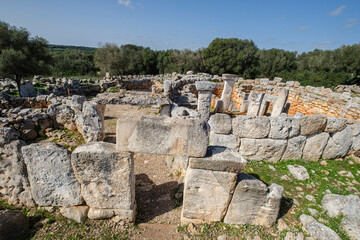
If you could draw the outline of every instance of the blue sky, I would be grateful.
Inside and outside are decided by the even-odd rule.
[[[105,0],[0,0],[0,19],[10,24],[27,28],[32,34],[43,37],[53,44],[90,46],[95,47],[100,43],[133,44],[144,46],[159,50],[166,49],[181,49],[188,48],[194,50],[203,47],[207,47],[213,39],[234,37],[242,39],[252,39],[258,47],[262,49],[277,48],[301,52],[310,51],[316,48],[323,49],[332,49],[345,45],[360,43],[360,0],[236,0]]]

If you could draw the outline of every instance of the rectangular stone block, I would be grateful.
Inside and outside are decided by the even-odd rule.
[[[22,152],[27,169],[29,181],[31,186],[31,192],[36,203],[41,206],[62,206],[66,207],[78,205],[83,202],[80,192],[80,185],[76,179],[70,161],[70,154],[63,146],[53,143],[37,143],[22,147]]]
[[[242,138],[239,153],[247,159],[250,160],[262,160],[272,162],[276,162],[280,160],[287,146],[287,140],[262,139],[254,139]]]
[[[218,134],[214,133],[210,133],[210,145],[213,146],[221,146],[232,149],[237,151],[239,149],[240,143],[240,138],[237,137],[231,134],[229,135]]]
[[[134,171],[133,154],[129,152],[120,152],[115,150],[115,144],[102,142],[96,142],[85,144],[80,146],[73,152],[71,161],[76,177],[80,183],[81,187],[81,193],[87,204],[90,208],[105,209],[120,209],[131,210],[134,208],[135,198],[135,182]]]
[[[117,123],[117,140],[116,149],[122,151],[127,151],[144,153],[163,154],[194,157],[205,157],[209,138],[208,133],[208,126],[204,121],[195,119],[179,119],[155,116],[140,116],[138,117],[130,117],[120,118]]]
[[[224,172],[199,169],[193,169],[189,168],[186,172],[185,180],[183,204],[181,224],[186,224],[190,222],[196,223],[207,222],[214,222],[221,221],[224,217],[236,184],[237,174],[233,173]]]
[[[201,169],[217,171],[233,172],[237,173],[238,172],[243,171],[246,166],[247,162],[239,153],[227,148],[223,147],[210,146],[208,148],[208,152],[205,158],[190,158],[189,163],[189,167],[195,169]]]

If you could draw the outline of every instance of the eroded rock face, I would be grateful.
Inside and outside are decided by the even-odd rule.
[[[279,212],[281,199],[284,191],[283,187],[276,184],[272,184],[268,187],[261,181],[249,175],[242,173],[240,173],[238,177],[238,182],[230,204],[223,222],[230,224],[250,224],[268,226],[272,226],[276,221]]]
[[[209,120],[210,130],[215,133],[220,134],[228,134],[231,132],[232,128],[232,121],[230,116],[226,114],[221,114],[217,113],[217,114],[211,116]]]
[[[0,193],[9,203],[14,205],[19,206],[33,207],[35,204],[32,197],[31,193],[30,186],[27,176],[27,172],[25,164],[22,156],[21,149],[25,144],[25,142],[18,140],[19,133],[11,128],[0,128]]]
[[[190,222],[194,223],[209,222],[214,222],[221,221],[224,217],[233,192],[234,191],[237,177],[237,173],[232,173],[199,169],[194,169],[188,168],[185,178],[184,195],[182,215],[182,225]]]
[[[73,109],[66,105],[59,103],[57,103],[50,106],[49,107],[47,111],[48,115],[52,118],[55,126],[55,128],[64,128],[72,130],[76,130],[75,117],[75,112]]]
[[[97,103],[92,101],[87,101],[83,103],[83,108],[81,114],[76,115],[76,121],[78,130],[83,136],[86,142],[91,142],[102,141],[105,137],[104,114],[106,105]]]
[[[287,146],[287,140],[264,139],[256,139],[242,138],[239,153],[247,159],[252,160],[263,160],[271,162],[275,162],[279,161],[282,157],[285,150]]]
[[[288,117],[270,117],[271,129],[270,128],[269,138],[276,139],[286,139],[290,137],[298,136],[300,132],[300,124],[298,119],[296,119]]]
[[[25,146],[22,148],[22,152],[27,169],[28,174],[28,178],[30,182],[32,195],[36,203],[41,206],[73,206],[81,204],[83,202],[80,191],[80,186],[75,177],[70,160],[70,153],[63,147],[54,143],[38,143]]]
[[[208,143],[208,124],[200,120],[190,119],[178,119],[154,116],[140,116],[135,118],[134,117],[120,118],[117,123],[117,150],[145,153],[165,154],[182,156],[203,157],[206,155],[206,150]]]
[[[327,124],[325,130],[327,132],[332,133],[337,132],[343,130],[346,126],[346,124],[348,120],[345,118],[341,118],[327,117]]]
[[[233,119],[233,134],[238,137],[243,138],[249,138],[258,139],[267,137],[270,131],[270,121],[268,117],[260,116],[255,117],[253,116],[239,116]]]
[[[134,171],[133,154],[129,152],[120,152],[115,150],[115,144],[102,142],[97,142],[95,143],[90,143],[79,146],[72,154],[71,162],[77,179],[80,182],[82,195],[88,206],[92,208],[111,209],[121,209],[130,210],[134,209],[135,197],[135,182]]]

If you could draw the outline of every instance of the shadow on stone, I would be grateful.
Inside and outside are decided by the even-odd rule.
[[[157,185],[145,174],[138,174],[135,176],[136,180],[136,191],[137,213],[136,224],[148,222],[158,216],[170,211],[175,208],[179,206],[179,202],[174,196],[178,189],[178,181],[173,181],[158,185]]]
[[[282,197],[280,207],[278,219],[279,219],[286,215],[286,214],[290,209],[293,205],[293,199],[285,197]]]

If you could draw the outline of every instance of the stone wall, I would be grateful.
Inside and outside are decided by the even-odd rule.
[[[317,160],[321,158],[330,159],[342,158],[352,154],[360,156],[360,124],[355,124],[350,120],[343,118],[339,118],[327,117],[323,115],[315,115],[307,116],[298,114],[294,117],[281,116],[277,117],[255,116],[241,116],[231,119],[230,116],[223,114],[216,114],[211,116],[209,123],[211,132],[210,135],[210,145],[217,146],[224,146],[233,149],[249,160],[261,160],[275,162],[280,160],[297,159]]]

